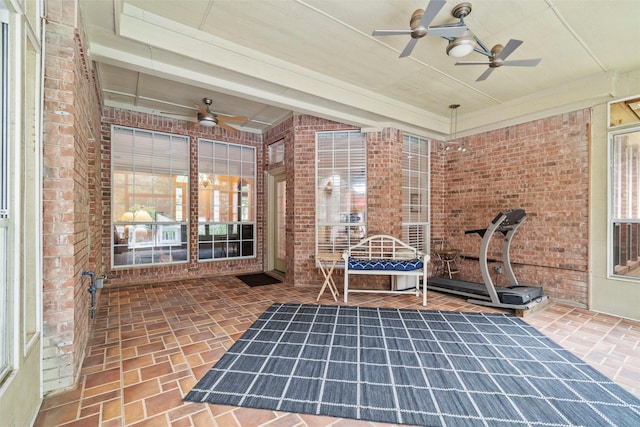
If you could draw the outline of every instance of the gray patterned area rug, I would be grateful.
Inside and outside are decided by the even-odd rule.
[[[434,426],[640,426],[640,400],[632,395],[518,318],[511,315],[313,305],[274,304],[257,320],[187,395],[183,400],[389,423]]]

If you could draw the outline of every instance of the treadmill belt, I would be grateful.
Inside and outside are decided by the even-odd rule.
[[[489,297],[489,293],[488,293],[485,285],[477,283],[458,280],[439,277],[432,277],[428,279],[427,286],[430,287],[439,287],[448,289],[455,291],[475,294],[480,296]]]

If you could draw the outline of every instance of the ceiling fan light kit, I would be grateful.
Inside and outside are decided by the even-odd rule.
[[[217,124],[216,120],[212,117],[208,116],[204,116],[200,113],[198,113],[198,124],[205,127],[215,127]]]
[[[459,58],[466,56],[471,53],[475,50],[475,39],[472,33],[467,30],[463,36],[455,38],[448,43],[446,50],[447,55],[452,57]]]
[[[475,47],[475,37],[468,28],[461,36],[450,39],[446,49],[446,55],[457,58],[463,57],[474,51]],[[471,3],[463,2],[454,7],[451,13],[453,17],[459,19],[461,25],[464,25],[464,18],[469,15],[472,9]]]

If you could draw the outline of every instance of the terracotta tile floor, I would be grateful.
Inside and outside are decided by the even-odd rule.
[[[318,288],[293,289],[283,284],[250,288],[232,276],[131,287],[103,289],[80,377],[79,388],[45,397],[35,426],[187,426],[379,426],[383,424],[314,416],[204,404],[182,403],[181,399],[267,307],[274,302],[315,303]],[[528,315],[526,320],[542,332],[565,347],[640,398],[640,323],[559,304],[550,304],[544,309]],[[421,299],[409,295],[397,296],[361,294],[350,298],[350,305],[379,306],[421,309]],[[429,292],[428,309],[468,311],[498,311],[469,304],[461,298]],[[319,301],[324,304],[335,304],[327,291]]]

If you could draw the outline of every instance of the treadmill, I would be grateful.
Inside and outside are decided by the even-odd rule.
[[[481,305],[510,309],[523,310],[530,309],[549,298],[544,294],[543,288],[538,286],[527,286],[519,284],[512,270],[509,252],[512,238],[517,230],[527,218],[524,209],[514,209],[509,211],[501,212],[492,220],[487,229],[467,230],[465,234],[479,234],[482,238],[479,260],[481,272],[484,284],[439,277],[432,277],[428,279],[428,289],[448,293],[469,297],[468,302]],[[500,232],[504,236],[503,249],[503,266],[509,282],[510,286],[495,286],[489,273],[487,253],[492,238],[496,232]]]

